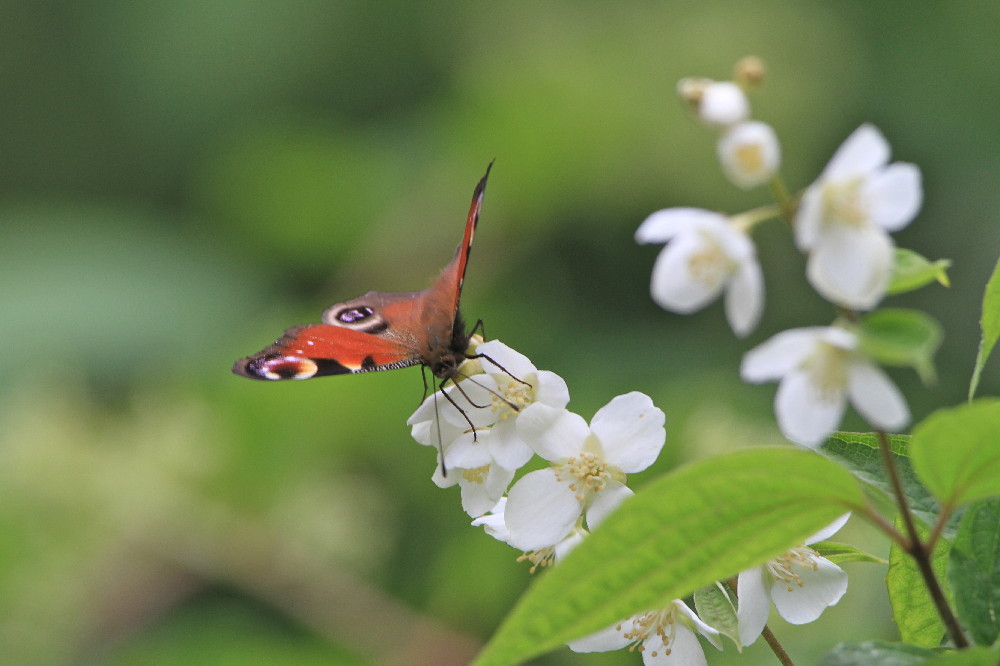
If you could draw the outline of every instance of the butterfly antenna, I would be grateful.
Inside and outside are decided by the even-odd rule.
[[[467,355],[466,359],[485,359],[502,371],[505,374],[515,381],[524,385],[530,388],[533,388],[531,384],[514,375],[491,357],[485,354],[476,354],[472,355]]]
[[[460,376],[486,391],[490,394],[503,402],[516,412],[520,411],[520,407],[495,390],[483,385],[475,380],[475,376],[459,373]],[[488,406],[485,405],[476,405],[463,390],[462,394],[474,407],[482,409]],[[526,382],[522,382],[518,378],[517,380],[530,388],[532,386]]]

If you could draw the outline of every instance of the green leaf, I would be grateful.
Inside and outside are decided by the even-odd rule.
[[[938,282],[944,286],[950,286],[947,271],[951,264],[951,260],[943,259],[932,262],[910,249],[897,248],[895,252],[892,277],[887,293],[894,295],[918,289],[934,281]]]
[[[916,472],[929,489],[945,504],[953,507],[963,503],[1000,494],[1000,400],[994,398],[977,400],[957,407],[938,410],[914,428],[910,446],[911,459]]]
[[[889,566],[886,581],[894,619],[904,642],[921,647],[928,648],[939,646],[944,635],[945,628],[914,560],[894,541],[890,547]],[[951,543],[943,538],[938,538],[931,560],[932,568],[938,580],[945,588],[945,594],[950,603],[951,594],[944,581]],[[917,528],[922,540],[927,537],[928,530],[918,523]],[[897,518],[895,527],[902,532],[905,528],[901,518]]]
[[[849,544],[825,541],[813,543],[810,547],[828,560],[838,565],[847,562],[867,562],[884,564],[888,564],[888,560],[863,551]]]
[[[843,465],[865,484],[876,489],[891,501],[895,502],[894,492],[885,470],[876,434],[871,433],[836,432],[819,448],[820,452]],[[905,435],[889,435],[894,462],[902,483],[911,511],[928,525],[935,524],[941,506],[927,488],[921,483],[913,469],[908,454],[910,437]]]
[[[811,452],[785,447],[757,447],[685,465],[645,486],[602,523],[598,529],[561,562],[533,584],[474,663],[486,665],[518,664],[571,640],[595,632],[639,612],[660,608],[714,581],[723,580],[793,548],[846,511],[860,509],[865,500],[855,479],[839,466]]]
[[[955,597],[956,611],[963,626],[969,633],[977,645],[992,645],[1000,634],[1000,498],[992,498],[970,506],[963,517],[951,552],[949,572],[949,578]]]
[[[996,649],[992,649],[984,647],[975,647],[970,649],[956,650],[949,650],[925,662],[925,666],[996,666],[1000,652]]]
[[[715,583],[696,590],[694,594],[694,603],[698,616],[705,622],[733,641],[739,651],[743,651],[739,636],[738,622],[733,600],[728,592],[721,583]]]
[[[913,367],[926,385],[934,382],[936,376],[933,364],[933,356],[940,344],[942,337],[942,329],[937,321],[925,313],[916,310],[898,309],[883,309],[871,313],[863,319],[858,330],[861,350],[883,365]]]
[[[981,322],[982,335],[972,378],[970,384],[968,399],[972,400],[978,385],[982,370],[1000,335],[1000,258],[986,286],[983,300]]]
[[[925,663],[928,659],[934,657],[935,653],[930,650],[900,643],[890,643],[882,641],[866,641],[866,642],[851,644],[841,643],[825,654],[818,662],[819,666],[870,666],[876,664],[880,666],[908,666]]]

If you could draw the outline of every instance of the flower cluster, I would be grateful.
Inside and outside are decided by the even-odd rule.
[[[443,390],[448,396],[431,395],[410,418],[415,440],[440,448],[434,480],[440,486],[460,485],[463,507],[488,534],[522,552],[518,559],[531,563],[531,572],[557,564],[631,494],[626,475],[647,469],[657,458],[665,442],[665,415],[645,394],[634,392],[615,397],[589,421],[567,409],[569,394],[565,382],[552,372],[538,370],[526,357],[498,341],[476,342],[474,358],[461,367],[460,380]],[[804,545],[757,569],[740,574],[739,618],[741,643],[748,645],[760,634],[772,600],[782,615],[792,622],[809,622],[841,598],[847,583],[842,571]],[[568,643],[578,653],[628,648],[640,651],[645,664],[706,664],[698,634],[721,650],[720,632],[701,619],[683,600],[675,600],[664,607],[637,614],[596,633]],[[523,475],[511,486],[517,471],[536,455],[549,464]],[[839,522],[814,539],[825,538],[844,522]]]
[[[675,207],[653,212],[634,234],[639,244],[665,243],[652,270],[651,295],[664,309],[683,314],[695,312],[723,295],[726,318],[737,337],[749,336],[760,322],[764,303],[764,280],[751,232],[760,222],[782,216],[792,225],[795,246],[806,255],[806,277],[817,292],[840,310],[832,325],[784,330],[745,354],[740,375],[747,382],[779,381],[774,407],[780,429],[789,440],[808,447],[818,447],[839,425],[848,402],[877,429],[896,430],[906,426],[910,417],[905,399],[878,364],[886,359],[872,353],[860,313],[875,308],[889,291],[896,253],[890,233],[905,227],[919,211],[922,195],[919,170],[911,164],[889,163],[889,146],[877,129],[863,124],[839,148],[818,178],[797,199],[789,195],[778,174],[782,151],[772,126],[751,118],[746,90],[763,78],[763,65],[753,58],[740,62],[733,80],[683,79],[677,92],[700,122],[718,132],[717,152],[724,175],[744,190],[770,182],[778,203],[733,216],[703,209]],[[476,340],[452,385],[430,396],[409,419],[414,439],[439,451],[433,480],[441,487],[459,485],[463,508],[486,533],[520,551],[533,572],[559,563],[632,494],[626,476],[650,467],[665,444],[665,416],[644,393],[633,392],[613,398],[588,421],[566,408],[570,398],[566,382],[500,342]],[[742,647],[752,644],[763,633],[771,606],[791,625],[812,622],[846,593],[847,574],[810,546],[832,535],[848,520],[848,513],[797,547],[757,567],[738,573],[735,596],[725,591],[730,619],[699,617],[683,599],[643,612],[568,644],[574,652],[637,649],[645,664],[706,664],[699,635],[720,650],[723,633]],[[545,462],[540,469],[519,473],[535,455]]]
[[[848,400],[873,427],[894,431],[909,424],[909,412],[903,396],[866,350],[857,313],[875,308],[888,292],[896,252],[889,233],[905,227],[917,214],[922,201],[920,170],[910,163],[889,163],[890,147],[878,129],[864,124],[841,145],[818,178],[796,201],[789,197],[777,173],[781,153],[772,127],[749,119],[750,106],[743,92],[748,82],[758,82],[764,69],[756,59],[739,63],[735,82],[717,82],[706,79],[683,79],[677,87],[680,95],[702,123],[721,131],[718,150],[723,172],[735,184],[744,189],[772,181],[779,204],[732,216],[695,208],[671,208],[651,213],[634,234],[638,243],[667,243],[653,265],[651,295],[662,308],[685,315],[703,308],[725,291],[725,313],[734,332],[742,338],[755,328],[763,310],[764,284],[750,232],[757,223],[784,214],[792,225],[796,247],[807,255],[806,278],[819,294],[842,310],[832,326],[795,329],[780,333],[745,355],[740,374],[746,382],[780,381],[774,404],[780,431],[794,443],[815,448],[838,428]]]

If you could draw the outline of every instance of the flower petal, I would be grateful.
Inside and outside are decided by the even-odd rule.
[[[489,449],[490,456],[498,465],[511,470],[518,470],[533,456],[533,451],[523,440],[517,432],[515,419],[508,418],[500,421],[491,428],[486,442]]]
[[[773,336],[744,355],[740,370],[741,377],[745,382],[758,383],[779,379],[799,366],[814,349],[825,327],[807,327],[787,330]]]
[[[838,518],[830,524],[805,540],[805,545],[810,545],[817,542],[825,540],[840,530],[846,523],[851,516],[851,512],[847,512]]]
[[[905,163],[893,163],[872,177],[865,185],[865,194],[870,206],[870,214],[874,222],[887,231],[897,231],[903,228],[915,217],[921,206],[923,195],[920,170],[916,165]]]
[[[497,390],[496,380],[488,374],[478,374],[461,381],[459,386],[453,386],[446,389],[447,397],[439,396],[439,392],[435,393],[439,418],[464,431],[469,429],[469,423],[478,428],[484,428],[493,424],[497,418],[492,408],[493,395]]]
[[[795,370],[786,375],[779,384],[775,400],[775,409],[779,428],[787,439],[804,446],[815,447],[822,443],[839,425],[845,406],[844,390],[837,387],[820,387],[815,385],[813,377],[806,371]]]
[[[567,483],[558,481],[553,469],[542,469],[525,475],[510,490],[505,511],[505,521],[510,535],[509,544],[523,551],[528,552],[555,545],[569,534],[581,513],[580,503]]]
[[[507,497],[501,497],[489,513],[481,516],[471,522],[471,526],[482,526],[487,534],[498,540],[506,543],[509,538],[509,533],[506,527],[504,514]]]
[[[642,656],[644,666],[707,666],[707,660],[702,647],[695,633],[683,624],[679,623],[674,626],[673,639],[668,646],[664,646],[661,636],[655,635],[645,641]]]
[[[512,376],[523,380],[536,372],[536,368],[526,356],[514,350],[498,340],[492,340],[477,346],[476,355],[482,355],[482,366],[485,372],[492,374],[501,374],[507,377]]]
[[[734,185],[743,189],[749,189],[764,184],[773,177],[780,163],[780,146],[773,128],[768,124],[758,121],[746,121],[733,126],[721,136],[717,144],[717,154],[726,176]]]
[[[681,600],[676,600],[673,602],[677,612],[685,618],[697,632],[710,641],[717,649],[722,650],[722,646],[719,638],[720,633],[718,630],[704,622],[696,613]]]
[[[816,182],[807,189],[801,199],[794,221],[794,233],[796,246],[800,251],[805,252],[813,248],[819,239],[823,224],[824,206],[822,182]]]
[[[713,241],[698,233],[685,233],[679,235],[659,253],[653,267],[650,290],[653,300],[664,309],[681,314],[688,314],[705,306],[719,295],[731,272],[727,257],[716,247],[710,245]]]
[[[837,603],[846,591],[848,583],[847,574],[836,565],[824,558],[817,556],[812,559],[816,569],[809,566],[798,566],[794,568],[803,583],[802,587],[776,580],[771,587],[771,598],[781,617],[792,624],[804,624],[816,620],[826,608]]]
[[[579,639],[567,643],[568,647],[575,652],[582,653],[610,651],[626,647],[631,641],[623,635],[631,629],[633,623],[631,618],[625,622],[617,623],[604,629]]]
[[[579,453],[582,449],[584,441],[590,434],[590,430],[583,418],[574,413],[539,403],[535,403],[518,416],[516,423],[518,435],[541,457],[550,461],[558,461]]]
[[[870,124],[863,124],[844,141],[835,153],[821,175],[821,179],[834,182],[850,180],[867,175],[888,162],[890,155],[890,146],[879,130]]]
[[[664,413],[656,407],[647,395],[637,392],[632,392],[615,398],[597,412],[591,422],[590,429],[601,443],[604,459],[626,473],[638,472],[646,468],[656,460],[665,442]]]
[[[461,499],[463,508],[469,516],[474,518],[480,516],[494,507],[503,494],[514,475],[513,471],[506,470],[496,465],[491,465],[484,480],[474,480],[476,476],[470,477],[457,470],[453,470],[453,474],[457,472],[460,477],[459,484],[461,491]]]
[[[867,421],[877,428],[889,431],[897,431],[908,424],[910,416],[906,401],[896,386],[882,370],[869,361],[857,359],[850,364],[848,375],[848,396],[852,405]]]
[[[678,234],[689,230],[707,220],[726,220],[725,216],[715,212],[703,209],[686,207],[675,207],[654,212],[643,221],[635,233],[635,241],[640,244],[646,244],[665,243]]]
[[[633,495],[633,491],[623,484],[612,481],[605,487],[595,494],[589,508],[586,513],[587,527],[592,531],[609,515],[616,510],[621,503]]]
[[[568,387],[564,379],[553,372],[541,370],[536,373],[535,380],[533,386],[536,401],[557,408],[562,408],[566,406],[570,399]]]
[[[456,468],[463,469],[473,469],[489,465],[493,460],[486,442],[490,435],[489,431],[477,431],[476,436],[471,433],[465,433],[459,437],[445,450],[444,461],[446,469]]]
[[[762,632],[767,622],[770,608],[770,596],[768,588],[765,582],[765,573],[763,567],[757,567],[741,572],[738,577],[737,589],[738,593],[737,615],[739,631],[739,637],[741,645],[748,646],[752,644]]]
[[[855,309],[867,310],[875,307],[885,294],[890,280],[894,257],[892,241],[884,231],[872,228],[848,228],[840,226],[825,230],[820,242],[814,247],[807,264],[807,276],[811,285],[825,298],[836,304]]]
[[[763,276],[759,265],[755,258],[751,260],[740,262],[726,290],[725,299],[725,310],[727,319],[735,334],[739,337],[744,337],[756,327],[762,312],[764,296]]]
[[[698,109],[699,118],[708,125],[717,126],[727,126],[744,120],[749,116],[750,108],[746,95],[740,87],[734,83],[729,81],[713,82],[705,86]]]

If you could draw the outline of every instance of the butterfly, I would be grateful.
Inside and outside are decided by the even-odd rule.
[[[379,371],[422,365],[442,380],[453,379],[465,358],[472,334],[467,332],[459,310],[459,302],[466,268],[492,162],[475,188],[465,227],[464,236],[453,258],[430,288],[414,292],[385,292],[371,291],[355,299],[333,305],[324,311],[321,323],[296,326],[286,330],[281,338],[259,352],[236,361],[232,369],[235,374],[259,380],[299,380],[322,376]]]

